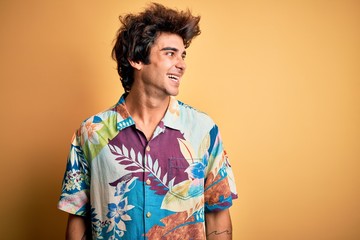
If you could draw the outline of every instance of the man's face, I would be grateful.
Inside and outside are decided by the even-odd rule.
[[[184,60],[186,53],[183,41],[181,37],[175,34],[161,33],[156,40],[151,48],[149,57],[150,63],[148,64],[142,64],[142,67],[140,71],[140,80],[144,87],[145,92],[154,96],[176,96],[179,91],[179,86],[186,67]]]

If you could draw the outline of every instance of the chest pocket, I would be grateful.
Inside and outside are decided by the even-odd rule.
[[[169,161],[169,167],[168,165],[169,172],[168,174],[170,178],[169,186],[169,190],[171,193],[173,195],[184,200],[202,195],[204,191],[204,181],[205,167],[201,159],[194,159],[174,158],[170,158]]]

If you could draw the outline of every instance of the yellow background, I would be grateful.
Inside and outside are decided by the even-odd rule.
[[[231,209],[235,240],[321,240],[360,239],[360,138],[360,1],[334,0],[291,1],[281,0],[238,0],[234,1],[188,0],[158,1],[180,9],[188,7],[196,14],[200,14],[202,33],[188,50],[188,70],[182,85],[179,99],[211,115],[219,125],[234,169],[239,197]],[[120,14],[141,11],[147,1],[119,0],[96,1],[92,0],[60,1],[33,0],[29,1],[0,0],[0,39],[1,119],[0,156],[1,162],[0,239],[63,239],[66,222],[66,214],[56,209],[70,141],[73,132],[85,118],[114,104],[123,92],[110,53],[114,37],[119,25],[118,18]]]

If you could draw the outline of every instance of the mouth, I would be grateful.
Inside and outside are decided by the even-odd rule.
[[[167,77],[173,81],[178,82],[179,82],[180,78],[181,77],[171,74],[167,74]]]

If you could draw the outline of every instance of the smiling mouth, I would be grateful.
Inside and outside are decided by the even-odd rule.
[[[180,77],[175,75],[170,74],[166,75],[169,76],[167,77],[176,82],[179,82]]]

